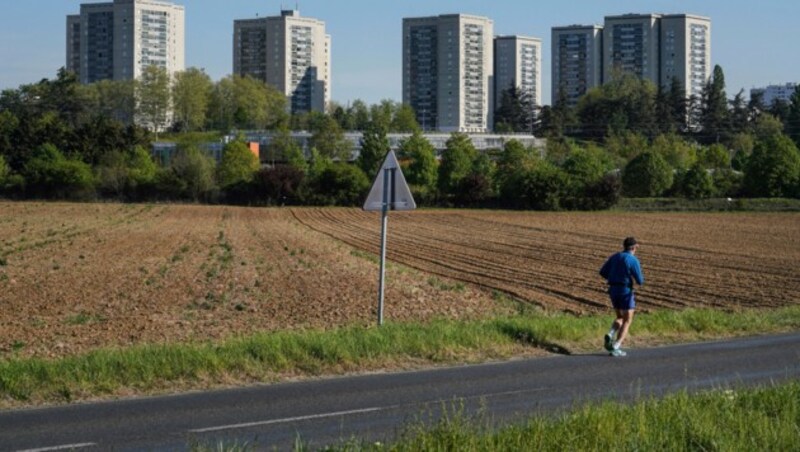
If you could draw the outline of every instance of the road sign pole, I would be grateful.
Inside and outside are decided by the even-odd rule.
[[[385,275],[386,244],[387,226],[388,221],[389,199],[389,191],[390,169],[383,169],[383,199],[382,208],[381,237],[380,262],[379,288],[378,301],[378,324],[380,327],[383,323],[384,289]]]

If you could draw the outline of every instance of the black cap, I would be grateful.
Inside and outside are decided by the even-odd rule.
[[[624,249],[628,250],[632,248],[634,246],[638,244],[637,240],[633,237],[628,237],[624,239],[623,244]]]

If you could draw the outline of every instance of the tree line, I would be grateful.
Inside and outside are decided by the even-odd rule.
[[[741,92],[731,100],[726,97],[722,69],[717,67],[699,99],[687,98],[678,82],[664,89],[630,75],[620,74],[611,82],[590,91],[572,107],[563,98],[553,106],[536,110],[520,90],[511,86],[503,95],[496,115],[498,131],[521,132],[532,130],[548,139],[545,149],[528,148],[512,139],[501,148],[478,153],[467,134],[453,133],[440,155],[425,138],[410,107],[387,100],[371,106],[359,100],[347,106],[332,103],[326,112],[287,113],[285,96],[264,83],[248,77],[229,76],[215,83],[198,68],[179,73],[171,80],[161,69],[148,68],[141,80],[128,82],[104,81],[81,86],[73,75],[61,69],[56,77],[0,93],[0,194],[21,198],[153,200],[181,200],[262,205],[297,204],[332,205],[360,205],[389,147],[388,132],[405,132],[409,134],[397,153],[417,202],[423,205],[493,207],[528,209],[602,209],[613,205],[621,197],[800,197],[800,88],[790,102],[763,106],[757,95],[745,103]],[[227,144],[218,163],[204,153],[199,144],[233,129],[268,129],[274,134],[260,161],[241,139]],[[168,162],[154,162],[149,149],[158,136],[179,142],[177,154]],[[350,144],[343,136],[346,130],[362,130],[361,154],[352,162]],[[291,138],[291,130],[306,130],[313,134],[306,151]]]

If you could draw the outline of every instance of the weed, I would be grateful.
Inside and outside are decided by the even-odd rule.
[[[66,319],[66,323],[72,325],[83,325],[97,323],[101,323],[106,320],[101,316],[89,313],[83,311],[78,314],[71,316]]]

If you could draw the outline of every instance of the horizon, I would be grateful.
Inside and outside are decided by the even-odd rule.
[[[412,0],[399,4],[387,1],[349,0],[344,4],[321,0],[290,2],[254,2],[250,0],[173,0],[186,8],[186,67],[201,68],[215,81],[232,74],[233,20],[279,15],[281,10],[297,8],[302,16],[325,21],[327,34],[331,36],[331,100],[346,106],[358,98],[371,105],[386,99],[402,102],[402,18],[451,14],[486,16],[494,22],[494,36],[521,35],[542,39],[542,103],[549,106],[551,89],[551,28],[564,26],[602,24],[605,17],[626,14],[688,14],[711,18],[711,66],[719,65],[724,71],[728,98],[743,90],[748,98],[751,89],[799,82],[800,59],[790,56],[798,54],[788,36],[794,18],[800,16],[800,3],[777,0],[767,0],[754,7],[753,2],[686,0],[679,5],[667,0],[624,0],[602,5],[590,0],[574,0],[569,12],[552,0],[533,4],[518,0],[501,0],[494,2],[475,0],[438,0],[434,2]],[[15,89],[22,85],[54,78],[58,69],[66,65],[66,15],[79,13],[81,4],[102,2],[73,0],[38,0],[5,5],[0,20],[0,40],[13,44],[0,47],[0,89]]]

